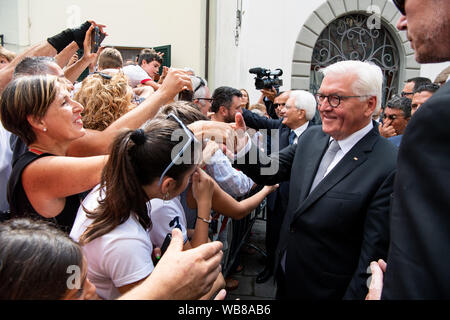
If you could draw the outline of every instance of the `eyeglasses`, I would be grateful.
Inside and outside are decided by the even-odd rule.
[[[396,6],[398,10],[402,13],[402,15],[406,16],[405,7],[405,0],[393,0],[394,5]]]
[[[338,107],[342,101],[340,100],[344,100],[348,98],[354,98],[369,97],[369,95],[351,96],[327,95],[329,96],[325,95],[319,93],[315,95],[316,101],[319,106],[321,106],[325,100],[326,99],[327,99],[330,106],[334,108]]]
[[[113,77],[111,75],[101,72],[95,71],[97,72],[92,73],[95,74],[97,74],[101,76],[103,78],[107,80],[111,80]]]
[[[389,119],[393,121],[397,119],[397,118],[401,118],[404,116],[398,115],[394,115],[396,114],[389,115],[383,114],[383,119],[389,118]]]
[[[212,98],[194,98],[198,100],[203,100],[212,102],[214,99]]]
[[[279,103],[275,103],[272,105],[276,108],[280,107],[279,106],[283,107],[287,104],[285,103],[281,103],[277,104]]]
[[[408,92],[402,91],[401,94],[402,98],[403,97],[410,95],[413,95],[415,93],[413,92]]]
[[[178,161],[189,146],[191,146],[191,145],[193,141],[195,145],[200,143],[196,138],[194,135],[183,123],[174,113],[170,113],[167,117],[167,119],[170,117],[174,118],[174,119],[182,128],[186,134],[189,138],[187,142],[174,158],[173,158],[171,162],[163,172],[161,176],[160,177],[158,185],[160,186],[162,183],[164,177],[173,165],[175,165],[177,161]]]
[[[200,82],[198,86],[194,89],[193,93],[194,91],[194,93],[202,87],[206,85],[203,79],[199,77],[196,77]]]

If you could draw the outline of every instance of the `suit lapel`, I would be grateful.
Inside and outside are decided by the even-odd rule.
[[[305,169],[309,171],[308,179],[304,179],[304,184],[302,190],[302,200],[298,209],[295,213],[292,221],[294,220],[310,206],[339,182],[367,160],[367,153],[371,151],[378,135],[375,129],[371,131],[356,144],[341,160],[321,182],[317,186],[308,196],[307,194],[311,186],[322,156],[324,150],[318,158],[316,154],[313,158],[315,159],[314,167],[310,162]]]

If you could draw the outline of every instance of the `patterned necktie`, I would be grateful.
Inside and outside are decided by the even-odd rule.
[[[291,130],[289,137],[289,145],[292,145],[293,144],[296,137],[295,131]]]
[[[340,149],[339,145],[336,140],[333,139],[329,145],[329,146],[321,161],[320,165],[317,172],[310,190],[310,193],[314,190],[317,185],[322,181],[328,168],[334,159],[336,155],[336,154]]]

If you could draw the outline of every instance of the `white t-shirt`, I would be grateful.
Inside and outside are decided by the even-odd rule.
[[[143,228],[134,214],[130,214],[130,218],[110,232],[90,242],[83,246],[83,251],[88,262],[88,279],[96,286],[98,295],[105,299],[115,299],[119,297],[120,293],[117,288],[136,282],[145,278],[153,271],[154,267],[151,257],[153,249],[149,232]],[[87,218],[82,206],[80,207],[73,227],[70,234],[71,238],[78,242],[80,237],[93,220]],[[100,195],[98,185],[89,194],[82,203],[87,210],[93,211],[98,205]]]
[[[187,233],[186,228],[187,224],[184,210],[181,204],[179,196],[171,200],[153,199],[150,201],[151,205],[151,213],[152,227],[150,231],[150,235],[152,242],[155,247],[161,247],[167,234],[177,227],[182,231],[184,242],[187,242]]]
[[[7,200],[7,185],[11,170],[12,152],[10,146],[10,133],[4,128],[0,121],[0,211],[4,211],[8,210],[9,206]]]
[[[137,65],[129,65],[122,68],[122,69],[125,75],[128,77],[129,81],[129,85],[133,88],[137,87],[140,83],[141,85],[143,81],[147,80],[152,80],[151,78],[144,69]]]

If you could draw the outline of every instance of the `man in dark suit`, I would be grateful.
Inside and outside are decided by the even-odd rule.
[[[246,125],[251,128],[258,130],[265,129],[271,141],[269,150],[272,155],[277,154],[281,150],[292,144],[297,143],[298,138],[311,126],[310,120],[314,117],[316,108],[316,102],[314,97],[311,93],[301,90],[286,92],[286,101],[274,99],[276,104],[280,103],[284,104],[283,110],[284,118],[275,120],[260,116],[247,110],[243,109],[243,114]],[[275,258],[275,253],[278,242],[282,222],[287,208],[289,191],[289,181],[280,183],[279,188],[272,193],[267,198],[266,248],[267,255],[265,267],[262,272],[257,275],[256,283],[265,283],[273,274]]]
[[[386,256],[388,243],[388,216],[390,196],[392,192],[396,164],[397,148],[379,135],[378,131],[371,118],[373,113],[381,106],[382,74],[380,68],[372,64],[358,61],[342,61],[323,69],[324,79],[316,97],[323,125],[311,128],[298,139],[297,145],[292,145],[281,151],[278,157],[267,157],[248,144],[238,154],[235,164],[259,184],[273,184],[290,179],[289,203],[282,227],[276,257],[278,292],[278,298],[321,299],[364,298],[367,291],[367,268],[374,257]],[[267,167],[276,168],[278,163],[278,169],[265,176]],[[258,157],[257,163],[253,165],[255,152]],[[237,116],[238,127],[243,125]]]
[[[415,112],[404,133],[399,150],[398,171],[394,188],[394,194],[390,220],[391,236],[382,299],[450,299],[450,231],[450,144],[450,83],[447,82]],[[420,63],[426,63],[450,61],[450,2],[446,0],[410,0],[406,1],[394,1],[403,15],[397,23],[397,29],[406,31],[412,47],[415,51],[415,58]]]

